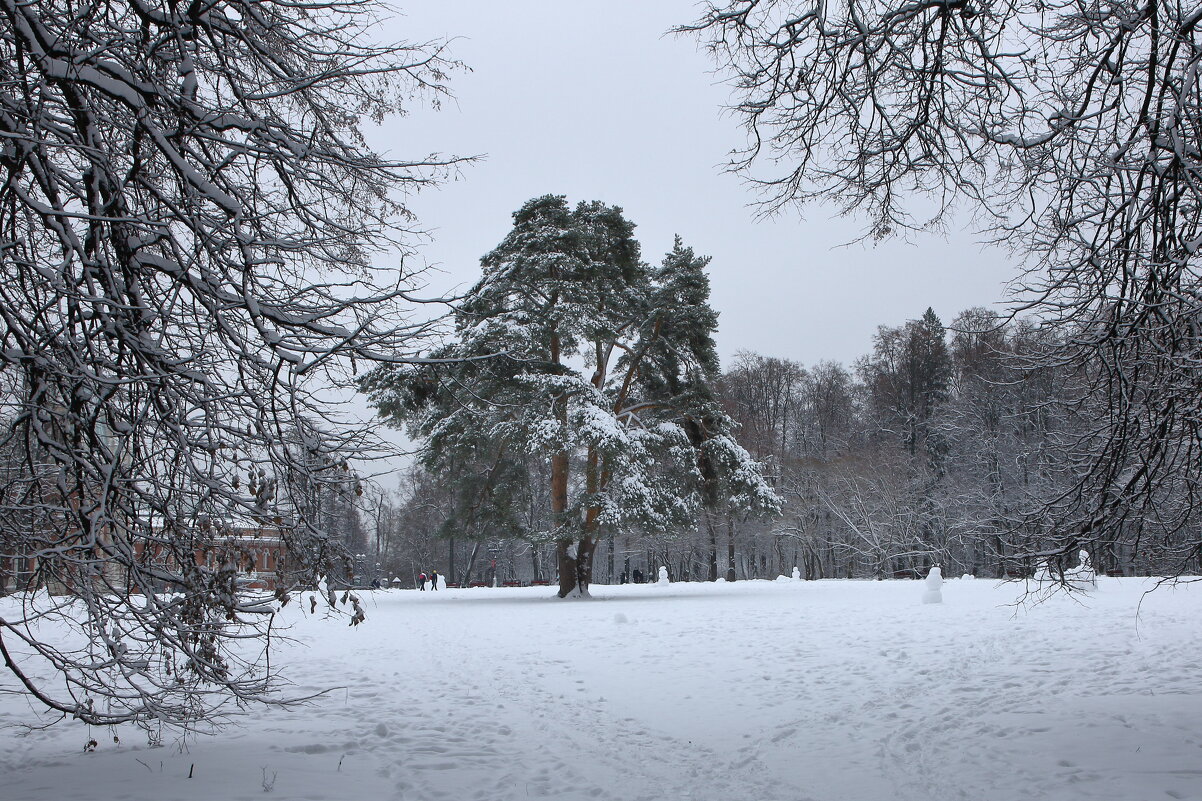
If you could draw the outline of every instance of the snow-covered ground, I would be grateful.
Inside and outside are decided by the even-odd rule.
[[[135,799],[451,799],[709,799],[758,801],[928,799],[1202,799],[1202,585],[1163,588],[1145,597],[1146,579],[1101,579],[1098,591],[1082,601],[1061,597],[1031,608],[1015,607],[1022,586],[981,580],[945,581],[942,604],[923,604],[923,582],[786,581],[594,587],[593,601],[555,601],[547,588],[366,592],[366,625],[306,615],[307,604],[290,604],[285,611],[297,642],[277,654],[300,691],[340,687],[304,709],[252,709],[238,726],[213,736],[151,749],[133,728],[113,734],[69,725],[23,735],[11,726],[0,730],[0,797],[5,801]],[[0,693],[0,726],[30,717],[24,700]],[[82,753],[90,736],[101,744],[94,753]]]

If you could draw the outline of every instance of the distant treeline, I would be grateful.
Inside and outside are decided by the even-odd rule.
[[[1131,575],[1199,572],[1195,525],[1177,525],[1146,535],[1150,515],[1194,521],[1188,498],[1165,487],[1158,504],[1130,534],[1091,538],[1088,524],[1069,531],[1055,512],[1079,491],[1094,428],[1103,429],[1105,412],[1089,406],[1086,389],[1101,370],[1056,365],[1054,356],[1064,345],[1032,323],[976,308],[960,313],[947,328],[932,310],[900,326],[878,328],[871,352],[848,366],[827,360],[808,367],[790,360],[741,351],[721,376],[719,391],[728,413],[738,422],[738,442],[759,460],[785,505],[781,517],[747,518],[734,512],[699,517],[696,525],[679,530],[611,532],[597,547],[597,582],[616,582],[638,570],[651,577],[664,564],[674,580],[772,578],[798,567],[804,579],[916,577],[938,562],[946,575],[970,573],[984,577],[1030,576],[1042,560],[1070,567],[1080,546],[1089,549],[1099,571]],[[451,493],[438,477],[415,468],[381,507],[381,553],[390,571],[404,576],[434,564],[457,580],[554,579],[553,547],[543,543],[488,537],[435,540]],[[529,531],[549,526],[547,499],[531,496],[521,513],[530,518]],[[525,462],[530,471],[546,471],[546,465],[533,456]]]

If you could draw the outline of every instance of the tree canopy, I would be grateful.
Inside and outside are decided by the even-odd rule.
[[[408,422],[422,442],[424,463],[439,473],[471,465],[481,480],[473,509],[494,511],[489,523],[504,530],[505,505],[488,500],[508,491],[504,476],[521,476],[507,468],[534,454],[550,461],[550,511],[545,528],[514,533],[557,542],[561,595],[587,592],[597,538],[607,533],[640,529],[663,532],[695,524],[703,495],[751,510],[774,510],[778,502],[756,465],[732,437],[732,424],[712,393],[719,365],[712,337],[718,317],[708,305],[707,262],[678,240],[657,269],[643,263],[632,225],[617,207],[587,201],[570,208],[562,195],[534,198],[515,213],[512,231],[482,261],[483,276],[456,311],[454,336],[422,366],[379,367],[362,384],[382,413],[397,422]]]

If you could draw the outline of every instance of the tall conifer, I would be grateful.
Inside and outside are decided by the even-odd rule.
[[[618,208],[593,201],[570,209],[562,195],[531,199],[514,216],[514,229],[482,260],[483,276],[455,314],[455,335],[425,367],[385,367],[369,375],[363,385],[386,418],[407,422],[423,442],[423,460],[432,471],[451,475],[454,462],[497,463],[496,475],[515,479],[501,465],[520,454],[546,457],[550,464],[550,505],[548,530],[520,532],[524,536],[556,542],[561,596],[588,593],[595,547],[603,535],[644,529],[662,533],[694,524],[700,507],[727,500],[744,509],[775,510],[780,502],[760,476],[759,468],[731,436],[732,425],[710,389],[719,367],[713,336],[718,317],[708,304],[707,258],[698,257],[678,240],[658,270],[642,262],[633,227]],[[502,507],[492,507],[494,520],[505,518]],[[479,489],[489,496],[487,481]]]

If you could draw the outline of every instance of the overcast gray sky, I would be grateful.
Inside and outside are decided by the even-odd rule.
[[[933,306],[946,324],[963,308],[998,303],[1016,270],[1003,252],[979,248],[963,233],[840,247],[857,236],[864,221],[833,218],[831,209],[807,208],[804,221],[794,216],[759,222],[749,204],[756,198],[740,178],[721,172],[729,152],[744,141],[735,119],[721,111],[729,91],[717,82],[706,54],[691,40],[664,34],[671,26],[692,20],[697,12],[692,0],[444,0],[434,3],[400,5],[402,15],[386,24],[380,38],[413,40],[453,37],[452,54],[472,69],[451,76],[455,100],[436,113],[418,110],[386,124],[373,144],[396,155],[413,157],[434,149],[459,155],[484,154],[484,160],[466,167],[458,180],[413,198],[410,205],[434,237],[420,253],[445,272],[431,277],[433,289],[468,285],[478,276],[479,258],[499,242],[510,226],[512,213],[528,198],[547,193],[566,194],[570,202],[594,199],[621,206],[636,226],[647,261],[658,262],[678,232],[694,250],[711,256],[712,303],[720,313],[719,347],[725,363],[743,348],[811,364],[823,358],[848,362],[869,351],[877,324],[897,325]]]

